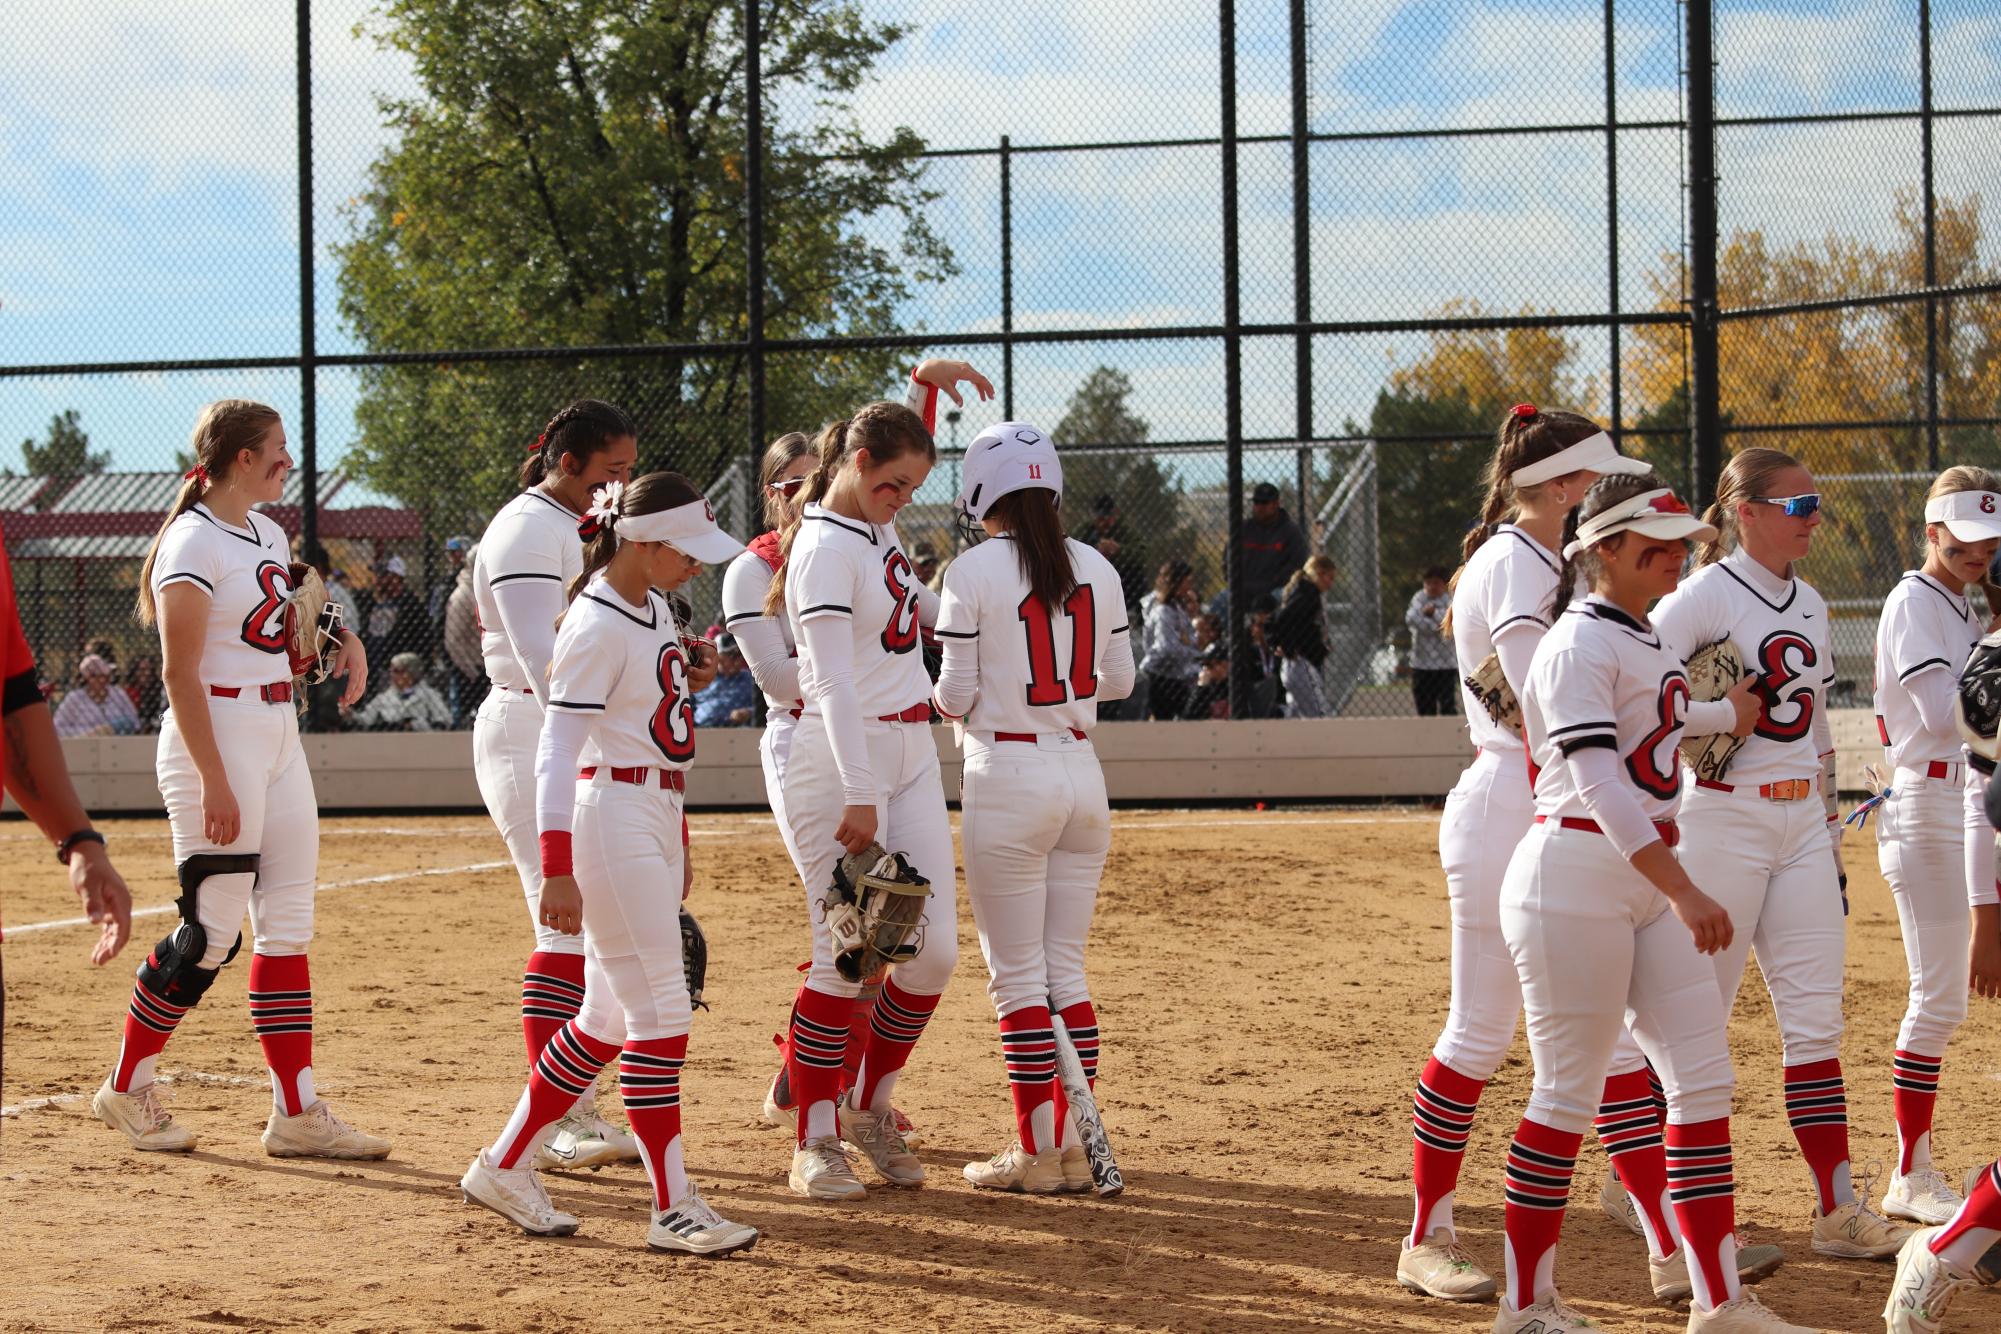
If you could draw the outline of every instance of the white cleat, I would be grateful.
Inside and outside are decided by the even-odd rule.
[[[1608,1169],[1599,1194],[1599,1203],[1602,1211],[1609,1220],[1644,1239],[1645,1234],[1638,1207],[1630,1195]]]
[[[1760,1303],[1755,1294],[1748,1290],[1707,1312],[1691,1310],[1687,1327],[1688,1334],[1737,1334],[1741,1331],[1750,1334],[1820,1334],[1814,1327],[1794,1325]]]
[[[1914,1232],[1900,1250],[1895,1278],[1883,1314],[1887,1334],[1936,1334],[1945,1328],[1945,1318],[1954,1299],[1960,1292],[1979,1284],[1974,1276],[1958,1270],[1930,1250],[1929,1244],[1938,1231],[1935,1227]]]
[[[592,1112],[587,1114],[573,1113],[560,1119],[535,1153],[533,1165],[537,1171],[597,1169],[609,1164],[637,1160],[637,1141],[628,1133],[619,1131]]]
[[[1882,1202],[1881,1213],[1887,1217],[1927,1225],[1942,1225],[1948,1221],[1964,1201],[1944,1176],[1928,1163],[1914,1167],[1910,1173],[1892,1176]]]
[[[925,1182],[925,1169],[896,1126],[896,1115],[893,1109],[879,1113],[850,1108],[844,1101],[837,1109],[837,1122],[841,1139],[866,1155],[879,1175],[891,1185],[911,1187],[920,1186]]]
[[[1402,1244],[1397,1271],[1398,1284],[1406,1289],[1443,1300],[1459,1302],[1480,1302],[1492,1298],[1496,1291],[1496,1282],[1458,1243],[1453,1233],[1442,1227],[1433,1231],[1415,1246],[1406,1241]]]
[[[1500,1309],[1492,1328],[1495,1334],[1566,1334],[1572,1330],[1601,1328],[1598,1322],[1575,1311],[1564,1303],[1559,1294],[1552,1290],[1547,1300],[1535,1303],[1518,1311],[1504,1293],[1499,1301]]]
[[[465,1202],[481,1205],[512,1221],[528,1234],[542,1236],[568,1236],[578,1231],[579,1219],[556,1209],[532,1168],[501,1169],[489,1165],[484,1148],[476,1156],[460,1183]]]
[[[349,1160],[385,1159],[391,1151],[390,1141],[353,1129],[335,1115],[326,1101],[321,1098],[296,1116],[287,1116],[273,1110],[261,1139],[267,1154],[273,1157],[310,1157]]]
[[[1071,1144],[1061,1149],[1061,1164],[1064,1176],[1066,1191],[1070,1193],[1089,1193],[1094,1187],[1094,1181],[1089,1164],[1088,1154],[1081,1144]]]
[[[155,1082],[126,1093],[115,1092],[109,1075],[91,1100],[92,1110],[108,1127],[121,1132],[137,1150],[161,1152],[186,1152],[195,1148],[196,1138],[192,1131],[174,1122],[165,1105],[164,1090]]]
[[[796,1132],[797,1124],[797,1108],[782,1105],[779,1100],[782,1085],[786,1080],[786,1071],[781,1067],[768,1086],[761,1110],[761,1119],[768,1126],[790,1129]]]
[[[962,1171],[966,1179],[974,1188],[1033,1194],[1059,1194],[1068,1192],[1059,1149],[1030,1154],[1017,1143],[1011,1145],[988,1161],[967,1163]]]
[[[1811,1220],[1811,1248],[1816,1253],[1836,1258],[1859,1259],[1889,1259],[1895,1256],[1909,1235],[1910,1228],[1892,1222],[1871,1210],[1859,1198],[1837,1207],[1832,1213],[1822,1215],[1816,1210]]]
[[[752,1248],[760,1236],[758,1229],[726,1220],[705,1201],[691,1183],[688,1195],[670,1209],[653,1213],[646,1242],[650,1249],[715,1258]]]
[[[787,1183],[794,1193],[814,1199],[844,1201],[865,1198],[866,1189],[857,1176],[839,1137],[823,1136],[808,1141],[796,1148]]]
[[[1648,1260],[1652,1289],[1657,1300],[1673,1309],[1683,1309],[1693,1298],[1693,1285],[1688,1273],[1686,1246],[1679,1246],[1674,1254],[1662,1260],[1649,1255]],[[1739,1246],[1737,1256],[1740,1284],[1754,1284],[1768,1277],[1782,1266],[1785,1260],[1784,1250],[1773,1244]]]

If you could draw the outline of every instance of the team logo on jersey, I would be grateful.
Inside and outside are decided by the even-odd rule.
[[[1812,642],[1796,631],[1782,630],[1769,634],[1759,646],[1755,661],[1759,679],[1754,690],[1762,702],[1754,735],[1779,742],[1797,741],[1810,732],[1815,710],[1814,685],[1802,681],[1804,673],[1817,665],[1817,652]]]
[[[1657,497],[1646,506],[1647,511],[1660,514],[1677,515],[1686,515],[1690,513],[1689,507],[1670,491]]]
[[[289,571],[285,565],[267,560],[260,564],[254,576],[261,596],[260,600],[243,622],[241,637],[243,642],[261,651],[276,654],[286,649],[285,610],[293,592]]]

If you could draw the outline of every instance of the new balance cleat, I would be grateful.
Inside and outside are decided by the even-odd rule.
[[[1478,1302],[1492,1298],[1496,1291],[1496,1282],[1457,1242],[1453,1233],[1439,1227],[1414,1246],[1407,1241],[1402,1246],[1397,1269],[1397,1282],[1404,1288],[1447,1301]]]
[[[1689,1334],[1819,1334],[1814,1328],[1790,1323],[1760,1303],[1755,1294],[1747,1290],[1737,1297],[1706,1312],[1692,1309],[1686,1328]]]
[[[1602,1328],[1597,1322],[1568,1307],[1553,1289],[1547,1299],[1520,1310],[1515,1309],[1504,1294],[1500,1301],[1500,1309],[1492,1328],[1495,1334],[1567,1334],[1573,1330]]]
[[[1910,1228],[1892,1222],[1871,1210],[1858,1198],[1824,1215],[1816,1211],[1811,1220],[1811,1248],[1816,1253],[1836,1258],[1865,1259],[1889,1259],[1895,1256],[1910,1233]]]
[[[1937,1334],[1945,1328],[1945,1318],[1955,1297],[1961,1292],[1979,1284],[1975,1276],[1958,1270],[1929,1249],[1938,1229],[1930,1228],[1913,1232],[1900,1251],[1896,1273],[1883,1314],[1887,1334]]]
[[[850,1108],[843,1102],[837,1110],[840,1139],[866,1155],[879,1175],[891,1185],[915,1187],[925,1182],[925,1169],[897,1128],[893,1110],[878,1113]]]
[[[788,1179],[789,1188],[797,1194],[816,1199],[840,1201],[863,1199],[867,1191],[856,1174],[840,1139],[834,1135],[811,1139],[796,1149]]]

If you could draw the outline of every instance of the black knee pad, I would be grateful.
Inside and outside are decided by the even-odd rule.
[[[229,874],[256,874],[261,860],[257,854],[198,854],[181,863],[177,872],[182,891],[176,903],[183,922],[158,943],[138,971],[138,980],[154,995],[166,1003],[185,1008],[195,1006],[215,979],[220,967],[232,961],[240,951],[242,936],[240,932],[216,970],[199,967],[208,945],[207,933],[199,923],[198,904],[201,885],[210,877]]]

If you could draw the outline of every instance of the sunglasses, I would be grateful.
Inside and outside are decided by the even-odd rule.
[[[1787,497],[1761,497],[1753,498],[1753,503],[1781,506],[1786,517],[1801,518],[1815,514],[1821,509],[1822,497],[1817,492]]]
[[[804,484],[807,478],[802,476],[769,484],[770,490],[788,498],[794,495]]]

